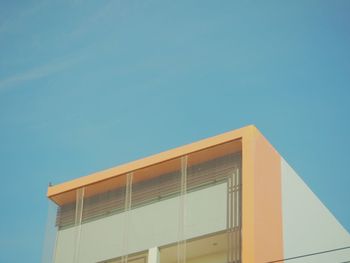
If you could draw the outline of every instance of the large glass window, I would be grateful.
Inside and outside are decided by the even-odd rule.
[[[65,262],[81,263],[90,262],[128,262],[141,263],[144,258],[144,251],[156,247],[160,248],[160,263],[174,262],[181,263],[189,262],[236,263],[240,262],[241,254],[241,141],[233,141],[173,159],[120,175],[98,183],[74,190],[67,194],[58,210],[56,224],[58,228],[57,245],[55,253],[56,263]]]
[[[227,263],[227,249],[228,251],[227,242],[227,237],[226,233],[216,233],[218,234],[209,235],[198,238],[193,239],[186,242],[186,263]],[[178,244],[172,244],[160,248],[160,258],[162,263],[178,263]]]
[[[187,242],[186,247],[186,262],[204,262],[219,263],[223,262],[236,263],[240,262],[241,254],[241,178],[241,149],[239,141],[234,141],[196,152],[188,155],[187,180],[187,199],[185,225]],[[161,263],[163,263],[162,256]]]

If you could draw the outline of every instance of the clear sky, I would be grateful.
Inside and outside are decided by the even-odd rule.
[[[40,262],[47,212],[46,188],[49,182],[58,183],[191,142],[250,124],[255,124],[345,227],[350,231],[350,174],[348,170],[350,141],[350,1],[251,1],[160,0],[88,1],[81,0],[41,1],[2,1],[0,3],[0,169],[1,182],[0,201],[0,262]]]

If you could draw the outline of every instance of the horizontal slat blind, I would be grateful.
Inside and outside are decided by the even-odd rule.
[[[241,153],[235,153],[195,165],[188,168],[187,188],[187,192],[189,192],[216,184],[225,180],[231,175],[233,170],[240,167],[241,161]],[[132,208],[145,205],[178,195],[180,188],[178,177],[179,171],[165,174],[153,179],[134,184],[132,187]],[[120,188],[91,197],[84,199],[84,205],[82,223],[113,214],[123,212],[124,210],[125,189]],[[56,224],[61,228],[66,228],[74,225],[75,207],[75,203],[71,203],[58,208]]]

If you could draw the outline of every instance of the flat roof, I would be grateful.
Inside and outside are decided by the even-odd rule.
[[[182,156],[209,148],[218,145],[243,138],[245,136],[250,136],[253,132],[257,130],[253,124],[242,128],[231,131],[205,139],[196,142],[172,149],[167,151],[134,161],[101,171],[66,182],[48,187],[47,196],[53,201],[58,204],[66,203],[68,199],[64,196],[72,196],[72,191],[85,186],[90,186],[127,173],[136,171],[153,165],[174,159]]]

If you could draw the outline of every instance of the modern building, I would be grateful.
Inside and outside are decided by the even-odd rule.
[[[53,245],[46,248],[45,261],[57,263],[125,263],[231,263],[304,262],[331,263],[350,262],[350,236],[289,165],[253,125],[242,128],[90,175],[49,187],[47,195],[56,207],[54,219],[55,232]]]

